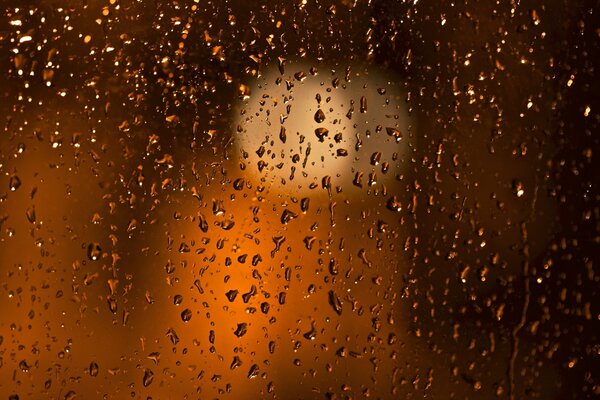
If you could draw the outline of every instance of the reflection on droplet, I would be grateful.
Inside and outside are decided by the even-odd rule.
[[[392,127],[387,127],[386,130],[387,134],[395,138],[396,142],[399,142],[403,137],[401,131],[396,128]]]
[[[16,175],[11,175],[9,179],[9,187],[10,191],[14,192],[15,191],[21,186],[21,182],[20,178]]]
[[[258,366],[257,364],[253,364],[250,369],[248,373],[248,378],[251,379],[257,377],[260,371]]]
[[[190,309],[186,309],[181,312],[181,318],[183,322],[188,322],[191,320],[192,316],[192,312]]]
[[[247,332],[247,323],[239,323],[234,333],[236,335],[234,336],[240,337],[246,334]]]
[[[93,261],[97,261],[100,257],[102,253],[102,250],[98,242],[93,242],[88,245],[87,250],[87,258]]]
[[[97,376],[99,371],[99,367],[97,363],[95,362],[91,362],[89,368],[89,372],[90,376],[95,377]]]
[[[144,387],[147,387],[153,382],[154,378],[154,374],[152,370],[148,369],[147,368],[144,372],[144,373],[142,381]]]
[[[318,109],[315,114],[314,116],[314,120],[318,123],[322,123],[325,119],[325,115],[323,111],[320,109]]]

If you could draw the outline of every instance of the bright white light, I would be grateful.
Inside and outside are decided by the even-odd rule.
[[[330,176],[332,188],[338,186],[345,190],[358,187],[357,176],[361,176],[362,188],[368,187],[370,181],[375,185],[392,181],[406,160],[410,147],[414,142],[414,130],[407,112],[407,104],[402,90],[389,73],[353,67],[347,82],[345,68],[337,68],[335,73],[321,65],[317,75],[309,74],[310,66],[305,64],[290,64],[285,66],[285,74],[281,75],[277,67],[269,70],[257,81],[249,84],[250,90],[249,97],[239,109],[237,125],[242,128],[235,135],[238,152],[252,176],[262,181],[268,189],[294,194],[306,194],[313,187],[321,187],[324,176]]]

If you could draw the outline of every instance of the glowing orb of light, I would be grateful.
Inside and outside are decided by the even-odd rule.
[[[237,149],[251,176],[259,180],[272,191],[301,194],[323,186],[329,177],[331,185],[344,189],[362,188],[389,180],[399,172],[409,153],[414,134],[403,91],[388,73],[371,69],[327,70],[320,66],[318,74],[308,65],[296,63],[286,66],[284,75],[276,68],[272,68],[245,89],[244,103],[239,109],[236,138]]]

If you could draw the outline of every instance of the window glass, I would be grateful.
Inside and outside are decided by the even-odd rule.
[[[598,150],[598,21],[595,1],[565,1],[298,0],[264,1],[33,0],[0,4],[0,397],[12,399],[312,398],[579,399],[599,396],[598,222],[599,216],[595,154]]]

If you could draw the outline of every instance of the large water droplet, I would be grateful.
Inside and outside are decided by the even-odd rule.
[[[186,309],[181,312],[181,317],[182,321],[186,322],[186,323],[190,321],[192,317],[192,312],[190,309]]]
[[[102,253],[101,247],[100,247],[99,243],[95,242],[88,244],[87,253],[87,258],[93,261],[97,261],[100,257]]]
[[[395,138],[396,142],[398,142],[402,139],[403,135],[402,135],[401,131],[396,128],[392,127],[387,127],[386,130],[387,134]]]
[[[153,381],[154,377],[154,373],[150,369],[146,369],[144,373],[142,382],[144,387],[148,387]]]
[[[329,291],[328,296],[329,303],[337,314],[340,315],[342,314],[342,305],[341,301],[334,291],[330,290],[332,291]]]
[[[234,333],[237,337],[240,337],[246,334],[247,332],[247,323],[239,323]]]
[[[319,140],[320,142],[324,142],[324,138],[328,135],[329,132],[328,129],[322,127],[318,127],[320,128],[315,129],[315,134]]]
[[[238,294],[240,292],[237,290],[231,290],[226,293],[226,295],[227,299],[231,302],[233,302]]]
[[[283,211],[283,212],[280,219],[282,224],[287,224],[292,220],[298,217],[299,216],[295,213],[287,209]]]
[[[20,178],[16,175],[12,175],[9,180],[9,187],[10,191],[14,192],[15,191],[21,186],[21,182]]]
[[[318,123],[322,123],[325,119],[325,115],[323,111],[320,109],[318,109],[315,114],[314,116],[314,120]]]
[[[89,372],[90,376],[95,377],[98,375],[99,367],[97,363],[95,362],[91,362],[89,368]]]

